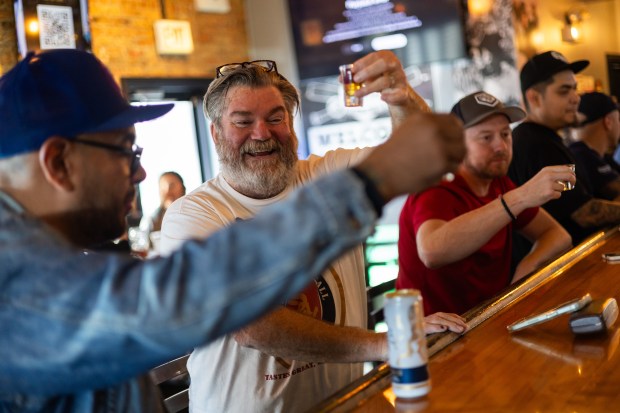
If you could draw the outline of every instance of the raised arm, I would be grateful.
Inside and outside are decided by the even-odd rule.
[[[370,155],[356,167],[371,177],[384,200],[388,201],[398,196],[409,193],[418,192],[438,182],[446,171],[454,171],[463,159],[465,152],[462,124],[453,116],[419,113],[409,116],[393,133],[388,140],[374,149]]]
[[[426,221],[419,227],[416,237],[420,259],[429,268],[437,268],[460,260],[470,255],[479,249],[502,228],[512,221],[499,198],[481,207],[448,221],[433,219]],[[527,208],[538,206],[552,199],[560,198],[563,187],[558,181],[575,181],[575,175],[563,165],[544,168],[528,182],[521,186],[510,191],[503,195],[504,201],[513,215],[518,215]]]
[[[383,50],[369,54],[354,62],[353,72],[355,81],[365,85],[355,95],[363,96],[376,92],[381,93],[381,99],[388,104],[393,128],[401,124],[407,116],[419,111],[430,112],[428,105],[413,89],[409,83],[401,63],[393,52]]]
[[[25,254],[23,260],[34,264],[27,269],[13,259],[3,263],[7,277],[3,285],[15,294],[22,307],[5,333],[24,345],[0,347],[0,381],[7,384],[3,390],[24,393],[79,391],[85,387],[104,387],[127,379],[190,349],[237,330],[301,290],[334,259],[361,242],[372,232],[377,214],[370,201],[370,186],[350,171],[341,171],[312,182],[278,204],[264,210],[253,219],[232,225],[204,240],[186,243],[169,257],[140,261],[113,255],[81,254],[56,237],[42,245],[38,233],[46,230],[33,223],[22,224],[37,226],[30,237],[25,232],[14,242],[0,244],[6,255]],[[420,114],[407,120],[391,139],[379,146],[358,167],[375,181],[376,190],[385,201],[402,194],[420,190],[459,163],[465,153],[459,123],[438,115]],[[129,347],[138,355],[121,364],[110,363],[110,355]],[[44,291],[37,291],[37,299],[19,286],[40,284],[41,273],[49,276]],[[58,312],[58,293],[75,301],[62,312]],[[66,349],[62,356],[71,369],[57,369],[58,348]],[[71,334],[80,323],[87,335]],[[40,351],[42,339],[49,351]],[[407,175],[401,172],[412,165],[413,169]],[[41,324],[51,327],[42,331]],[[86,267],[90,276],[83,276]]]

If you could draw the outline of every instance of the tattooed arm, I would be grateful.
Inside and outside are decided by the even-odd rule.
[[[572,220],[584,228],[608,225],[616,224],[620,223],[620,202],[609,201],[593,198],[581,206],[581,207],[571,214]]]

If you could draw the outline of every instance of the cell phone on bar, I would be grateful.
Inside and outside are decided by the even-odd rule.
[[[617,301],[613,298],[599,299],[594,300],[586,307],[570,315],[569,325],[572,331],[577,334],[586,334],[603,332],[614,324],[618,317],[619,311]]]
[[[592,302],[590,294],[583,295],[583,297],[569,301],[542,313],[524,318],[508,326],[507,329],[511,332],[519,331],[519,330],[548,321],[555,318],[560,315],[574,312],[583,308]]]

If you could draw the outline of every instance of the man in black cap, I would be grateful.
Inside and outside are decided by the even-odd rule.
[[[578,243],[591,233],[605,226],[620,222],[620,204],[615,203],[593,197],[584,169],[576,160],[558,133],[559,129],[578,125],[578,109],[580,98],[577,92],[577,83],[575,74],[583,70],[589,63],[586,59],[569,63],[563,55],[553,50],[532,57],[523,67],[520,74],[522,92],[527,111],[527,119],[513,130],[513,160],[509,170],[509,176],[518,186],[524,183],[545,166],[569,164],[576,165],[576,174],[577,180],[573,190],[568,191],[560,198],[548,202],[542,206],[548,212],[571,234],[574,244]],[[520,239],[516,252],[515,261],[526,254],[531,246]]]
[[[423,189],[455,166],[463,156],[462,128],[447,115],[418,114],[407,118],[386,143],[379,146],[357,166],[316,180],[253,219],[232,225],[207,239],[189,241],[170,257],[144,261],[114,254],[83,252],[85,248],[119,236],[125,229],[125,217],[134,198],[134,186],[146,177],[140,162],[141,148],[135,146],[134,123],[161,117],[172,105],[134,107],[128,104],[107,68],[91,54],[78,50],[56,50],[30,54],[0,79],[0,309],[0,411],[46,412],[160,412],[163,407],[147,382],[135,379],[140,373],[245,325],[300,291],[333,260],[368,237],[385,202],[400,194]]]
[[[518,107],[506,107],[496,98],[484,92],[477,92],[461,99],[451,111],[464,122],[467,153],[452,181],[446,181],[421,193],[410,196],[403,207],[400,218],[398,288],[415,288],[421,290],[426,314],[443,311],[460,314],[496,294],[508,285],[535,270],[570,247],[570,236],[557,222],[538,206],[561,196],[564,186],[560,181],[574,182],[575,176],[568,167],[561,165],[544,168],[525,184],[517,188],[506,175],[512,156],[512,142],[510,124],[523,119],[526,113]],[[518,265],[513,277],[510,272],[512,235],[517,230],[537,245]]]
[[[620,167],[610,155],[617,147],[620,136],[620,114],[617,103],[613,101],[611,97],[603,93],[597,92],[591,92],[581,96],[579,111],[585,119],[576,130],[577,141],[570,144],[569,148],[577,160],[584,169],[595,197],[610,200],[616,200],[620,195]]]

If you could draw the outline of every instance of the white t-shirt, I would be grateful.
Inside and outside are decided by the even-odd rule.
[[[187,363],[191,378],[190,395],[190,411],[195,412],[287,412],[304,411],[362,375],[362,364],[302,362],[273,357],[256,350],[238,345],[232,336],[226,336],[207,346],[195,349]],[[187,239],[203,237],[239,219],[243,220],[251,218],[263,208],[285,198],[293,187],[272,198],[262,200],[249,198],[236,191],[219,175],[169,206],[162,228],[161,248],[162,254],[169,254]],[[363,250],[360,246],[335,262],[299,296],[286,304],[289,308],[337,325],[366,328],[367,317]],[[323,157],[312,156],[297,163],[294,187],[322,175],[358,163],[371,149],[358,150],[338,150],[329,152]]]

